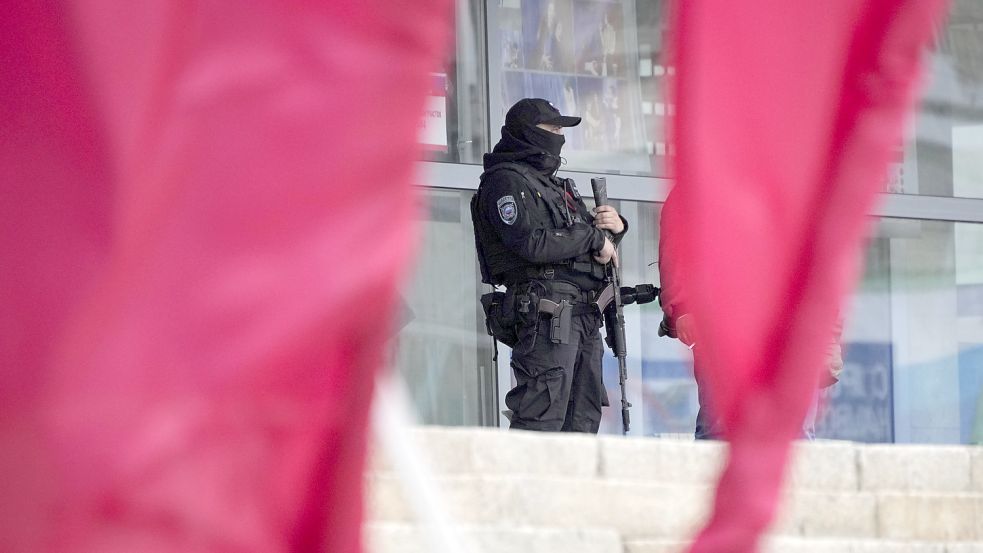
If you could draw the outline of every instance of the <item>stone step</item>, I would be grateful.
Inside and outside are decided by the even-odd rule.
[[[421,427],[413,430],[413,439],[420,447],[431,469],[437,474],[492,474],[560,476],[591,479],[608,479],[702,486],[713,483],[724,459],[725,447],[720,443],[648,438],[601,437],[565,434],[549,434],[482,428]],[[790,481],[790,488],[829,491],[963,493],[983,494],[983,448],[954,446],[873,446],[842,442],[816,442],[796,443]],[[372,455],[371,473],[391,472],[392,467],[382,454]]]
[[[453,530],[465,549],[454,553],[494,553],[518,551],[526,553],[685,553],[689,542],[682,539],[630,539],[623,542],[615,530],[600,528],[558,528],[554,527],[491,524],[487,525],[456,525]],[[904,541],[885,539],[835,538],[812,538],[769,535],[763,541],[760,553],[983,553],[983,541]],[[433,546],[420,526],[409,523],[367,523],[363,528],[366,553],[432,553]]]
[[[624,553],[624,547],[618,533],[612,529],[531,527],[512,525],[493,525],[473,526],[462,525],[454,527],[458,537],[467,549],[456,553],[494,553],[511,552],[534,553]],[[363,528],[366,553],[433,553],[433,548],[421,527],[415,525],[400,523],[368,523]]]
[[[559,551],[566,553],[684,553],[690,542],[683,540],[629,540],[623,543],[616,531],[597,528],[563,528],[493,525],[461,525],[455,527],[456,534],[469,553],[496,553],[506,551],[521,551],[525,553],[553,553]],[[983,541],[957,541],[941,542],[858,539],[833,539],[792,537],[771,535],[765,538],[760,553],[983,553]],[[430,553],[433,549],[424,532],[419,526],[405,523],[368,523],[363,529],[367,553]]]
[[[439,476],[435,481],[446,504],[446,511],[455,523],[474,524],[496,523],[567,528],[590,527],[614,528],[623,536],[642,537],[678,537],[687,535],[704,516],[712,488],[691,486],[674,486],[593,479],[580,479],[539,476],[476,475]],[[412,522],[416,517],[403,497],[403,490],[395,477],[377,475],[369,478],[367,500],[367,519],[371,521]]]
[[[923,542],[883,540],[802,538],[772,536],[766,539],[761,549],[761,553],[983,553],[983,542]],[[624,553],[685,553],[688,543],[684,541],[656,540],[634,540],[625,543]]]
[[[602,478],[576,478],[552,475],[474,474],[455,474],[436,477],[435,481],[447,504],[447,510],[458,523],[485,524],[495,523],[574,528],[587,526],[613,528],[626,539],[657,538],[681,539],[691,534],[708,515],[712,491],[711,485],[676,485]],[[983,495],[962,493],[830,491],[796,489],[785,497],[774,531],[781,535],[895,539],[900,540],[983,540]],[[367,512],[369,521],[411,522],[414,517],[403,497],[402,486],[394,475],[377,473],[367,477],[368,495]]]

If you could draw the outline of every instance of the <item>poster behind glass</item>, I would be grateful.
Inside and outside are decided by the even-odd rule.
[[[629,4],[619,1],[561,0],[525,0],[503,4],[498,14],[502,64],[501,91],[502,121],[507,108],[523,97],[546,98],[563,113],[582,117],[582,124],[567,131],[564,155],[568,163],[563,169],[647,174],[651,172],[650,160],[646,152],[645,131],[642,119],[636,52],[628,48],[627,32],[634,23]]]

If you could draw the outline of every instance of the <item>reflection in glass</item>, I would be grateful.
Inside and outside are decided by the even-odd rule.
[[[839,382],[822,394],[816,437],[871,442],[952,443],[983,443],[983,225],[933,221],[886,219],[878,223],[865,255],[865,274],[847,310],[843,343],[845,367]],[[692,435],[698,405],[692,375],[690,353],[676,341],[656,337],[655,329],[662,313],[655,309],[642,312],[639,332],[628,339],[641,343],[642,367],[642,413],[645,435]],[[644,210],[635,228],[656,237],[657,222],[646,218]]]
[[[405,299],[404,324],[396,339],[396,366],[406,381],[421,423],[447,425],[494,425],[497,419],[495,371],[492,365],[491,338],[485,334],[478,300],[481,284],[477,266],[469,208],[471,191],[427,190],[429,206],[423,225],[422,240],[413,277],[403,295]]]
[[[917,119],[912,133],[913,137],[898,153],[898,161],[893,168],[886,188],[887,192],[952,197],[983,198],[983,113],[983,2],[952,2],[949,18],[937,36],[937,47],[932,56],[928,78]]]
[[[520,2],[507,0],[491,10],[489,36],[501,54],[499,66],[490,68],[500,84],[497,113],[492,114],[491,129],[496,129],[510,106],[525,96],[549,99],[561,112],[583,117],[583,123],[567,132],[567,144],[564,152],[569,170],[586,170],[638,174],[652,174],[654,142],[664,143],[664,138],[653,141],[650,128],[665,128],[653,123],[650,117],[663,117],[652,110],[652,97],[642,101],[642,81],[654,78],[651,70],[653,51],[651,42],[644,44],[644,53],[640,54],[639,36],[645,32],[639,29],[635,3],[623,1],[563,0],[527,0]],[[645,58],[647,71],[641,72],[640,55]],[[662,31],[657,24],[644,35]],[[645,25],[654,23],[646,11]],[[644,10],[650,10],[653,3],[645,3]]]
[[[488,149],[488,144],[485,119],[488,112],[486,92],[487,62],[485,58],[483,30],[485,26],[483,2],[476,0],[455,2],[454,46],[449,53],[449,58],[443,66],[435,69],[431,76],[431,89],[427,99],[422,121],[419,141],[424,148],[424,159],[432,161],[437,161],[476,164],[480,163],[482,154]]]
[[[840,383],[831,389],[827,413],[819,429],[820,437],[857,440],[926,443],[967,443],[980,438],[978,416],[983,389],[983,363],[979,362],[983,344],[983,304],[976,299],[983,284],[983,261],[980,254],[982,226],[947,222],[886,219],[880,222],[866,255],[866,274],[853,300],[845,337],[845,369]]]

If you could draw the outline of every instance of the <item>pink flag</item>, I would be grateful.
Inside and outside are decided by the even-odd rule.
[[[796,438],[816,387],[823,358],[842,299],[854,284],[867,213],[884,182],[888,160],[901,141],[905,119],[913,107],[923,54],[944,11],[945,0],[868,0],[861,2],[795,2],[767,0],[758,2],[675,2],[673,30],[677,78],[674,93],[678,108],[674,133],[678,148],[672,232],[680,238],[680,248],[666,254],[690,280],[689,301],[699,324],[714,411],[722,414],[731,448],[729,461],[719,484],[713,516],[693,547],[695,552],[754,551],[759,534],[772,519],[791,439]]]
[[[0,31],[0,225],[0,329],[4,346],[0,350],[0,543],[5,551],[193,552],[204,551],[358,551],[366,422],[373,380],[393,315],[395,288],[411,252],[417,199],[409,180],[429,73],[439,66],[450,26],[449,0],[232,2],[82,0],[58,2],[7,1]]]

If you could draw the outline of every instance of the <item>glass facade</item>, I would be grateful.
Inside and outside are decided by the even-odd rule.
[[[431,91],[427,99],[419,139],[425,150],[425,158],[432,161],[473,164],[480,163],[482,154],[489,149],[486,119],[488,113],[484,29],[485,14],[484,3],[480,0],[456,1],[455,24],[453,44],[449,51],[449,58],[441,68],[435,68],[431,76]]]
[[[842,382],[831,389],[829,410],[819,429],[821,435],[843,439],[929,443],[981,443],[983,427],[983,309],[983,225],[923,220],[884,219],[879,223],[867,251],[865,276],[854,297],[844,337],[845,368]]]
[[[582,124],[568,131],[564,152],[569,168],[581,170],[614,170],[642,174],[650,173],[650,160],[645,146],[650,141],[642,115],[635,2],[602,2],[583,0],[515,0],[502,2],[490,12],[489,50],[500,54],[495,73],[499,84],[497,97],[493,92],[495,120],[502,121],[509,106],[525,96],[549,99],[562,113],[574,113],[583,116]]]
[[[497,425],[497,370],[492,361],[493,352],[491,338],[484,333],[484,318],[477,298],[485,292],[477,265],[469,205],[473,191],[428,189],[425,194],[429,202],[422,225],[422,240],[415,273],[404,295],[405,305],[402,328],[397,337],[396,362],[406,381],[421,421],[430,424],[453,425]]]
[[[959,0],[951,3],[952,10],[948,21],[937,34],[937,48],[932,57],[922,102],[909,140],[893,169],[886,192],[950,197],[983,198],[983,163],[979,155],[983,148],[983,4],[975,0]]]
[[[668,71],[658,63],[663,33],[660,2],[597,1],[591,0],[505,0],[489,7],[490,101],[494,121],[502,121],[509,106],[522,97],[540,97],[549,100],[563,112],[581,115],[584,123],[569,131],[564,152],[569,170],[642,175],[663,175],[667,149],[663,121],[669,111],[662,96],[661,80]]]
[[[485,332],[478,297],[490,288],[480,283],[468,205],[481,171],[481,155],[496,143],[506,108],[522,96],[546,97],[563,111],[583,116],[585,122],[567,137],[565,175],[586,187],[591,176],[607,175],[610,195],[632,226],[621,247],[625,284],[658,283],[658,221],[667,186],[664,160],[671,150],[664,137],[672,109],[661,96],[673,69],[660,62],[665,32],[662,2],[607,0],[473,0],[458,3],[455,49],[445,67],[434,71],[434,87],[420,141],[426,144],[424,233],[415,273],[404,294],[406,308],[395,360],[412,393],[422,423],[449,425],[505,425],[502,399],[512,384],[507,349],[500,346],[496,362],[492,342]],[[983,198],[983,3],[957,0],[948,23],[941,27],[924,100],[884,188],[886,193],[865,256],[866,274],[847,306],[843,340],[845,368],[840,382],[823,395],[817,428],[818,437],[874,442],[983,443]],[[697,404],[689,350],[676,341],[656,336],[662,314],[657,304],[626,307],[632,435],[692,435]],[[615,359],[605,357],[605,381],[614,406],[620,394]],[[620,415],[616,407],[606,410],[601,432],[620,433]]]

